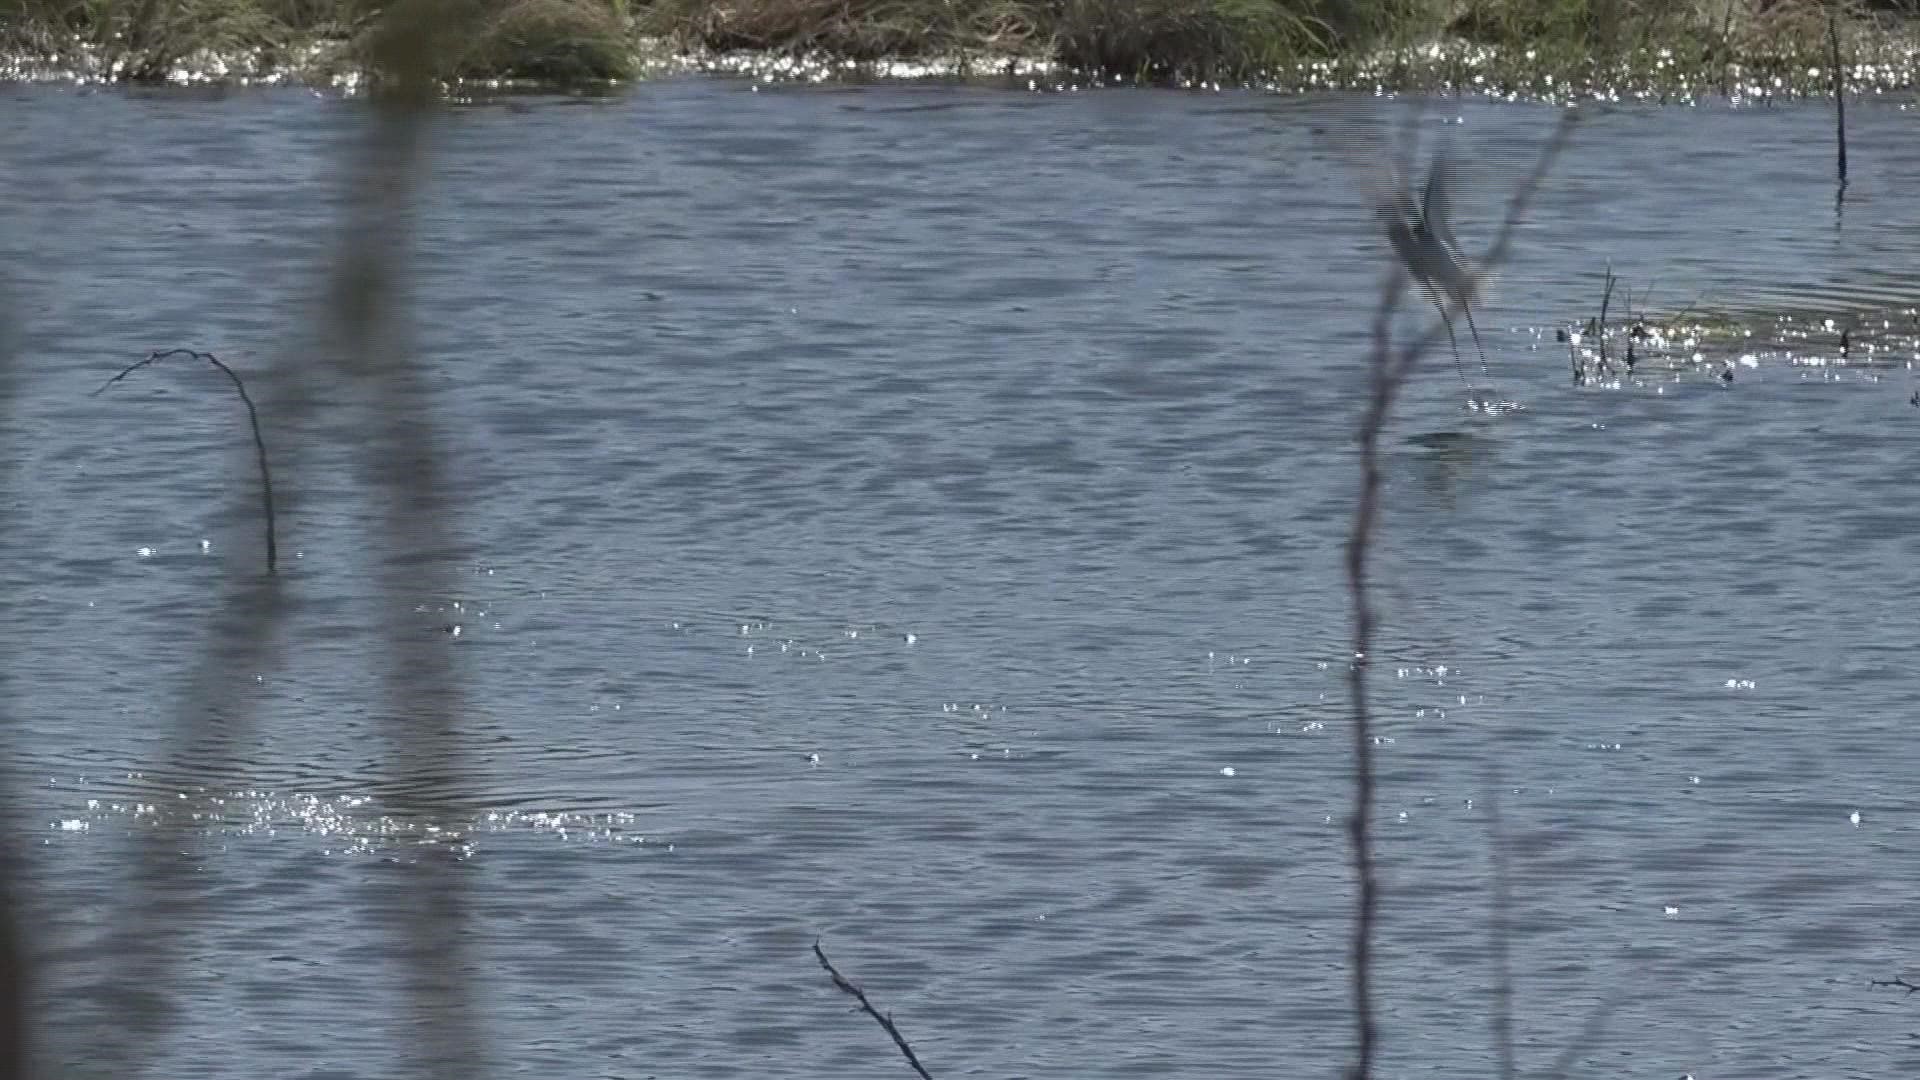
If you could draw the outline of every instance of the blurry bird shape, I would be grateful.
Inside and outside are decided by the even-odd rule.
[[[1477,264],[1462,253],[1452,228],[1450,190],[1455,178],[1452,163],[1445,148],[1436,151],[1417,199],[1405,179],[1396,174],[1393,186],[1378,196],[1374,212],[1405,269],[1441,314],[1453,352],[1456,369],[1471,394],[1475,389],[1462,364],[1452,323],[1452,307],[1457,306],[1467,320],[1485,376],[1490,377],[1486,358],[1471,311],[1471,304],[1477,300],[1484,276]]]

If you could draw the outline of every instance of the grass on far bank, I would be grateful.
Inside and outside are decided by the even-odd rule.
[[[0,0],[0,50],[17,57],[84,56],[104,77],[159,82],[185,69],[233,63],[306,72],[380,71],[384,25],[399,20],[431,31],[404,36],[441,78],[488,77],[574,84],[631,77],[644,44],[697,53],[747,51],[856,60],[966,57],[982,64],[1021,57],[1114,78],[1250,82],[1283,65],[1450,38],[1527,56],[1540,65],[1583,65],[1637,50],[1666,49],[1683,62],[1709,65],[1747,57],[1799,58],[1823,52],[1825,0],[396,0]],[[1915,15],[1920,0],[1835,0],[1850,25],[1871,33],[1875,20]]]
[[[227,0],[0,0],[0,53],[51,61],[108,78],[136,82],[164,82],[181,70],[197,74],[234,68],[241,75],[290,69],[306,76],[326,76],[352,70],[377,71],[392,64],[384,53],[400,41],[439,78],[485,77],[516,78],[563,85],[623,78],[633,73],[634,28],[624,0]]]

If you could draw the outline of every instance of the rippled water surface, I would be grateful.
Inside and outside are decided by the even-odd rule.
[[[813,963],[815,938],[894,1015],[937,1076],[1334,1076],[1348,1056],[1344,535],[1356,484],[1352,435],[1372,301],[1385,260],[1335,131],[1365,102],[1121,91],[1053,96],[948,88],[780,89],[689,79],[605,100],[517,99],[458,107],[436,122],[419,214],[413,321],[448,468],[453,594],[380,595],[386,536],[350,462],[365,416],[320,397],[309,446],[281,457],[290,608],[286,662],[224,672],[259,709],[218,762],[186,778],[158,773],[223,583],[260,558],[244,416],[215,371],[175,363],[86,394],[152,347],[210,348],[244,371],[300,357],[336,246],[360,107],[296,92],[193,96],[8,89],[0,161],[19,358],[5,542],[7,719],[51,1062],[85,1063],[121,966],[107,932],[167,897],[127,891],[137,841],[184,820],[207,903],[159,984],[176,1006],[153,1076],[387,1077],[413,1040],[391,928],[414,899],[394,873],[425,850],[453,849],[467,898],[470,981],[497,1074],[551,1077],[896,1077],[906,1066]],[[1918,1004],[1867,981],[1911,972],[1920,926],[1912,720],[1920,635],[1913,312],[1920,295],[1920,143],[1911,114],[1865,101],[1852,108],[1854,181],[1835,215],[1826,108],[1594,111],[1516,240],[1517,260],[1477,320],[1508,414],[1472,415],[1444,353],[1419,370],[1390,435],[1380,579],[1381,1022],[1388,1075],[1490,1076],[1487,788],[1497,765],[1512,863],[1521,1065],[1542,1069],[1609,1000],[1617,1006],[1576,1075],[1758,1078],[1910,1075]],[[380,662],[397,625],[454,657],[467,809],[426,820],[391,812]],[[1735,320],[1629,375],[1573,385],[1555,329],[1596,315],[1607,264],[1657,317],[1695,305]],[[1455,101],[1428,119],[1473,162],[1460,232],[1480,248],[1547,111]]]

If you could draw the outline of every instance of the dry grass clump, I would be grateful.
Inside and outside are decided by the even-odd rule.
[[[1545,56],[1614,55],[1640,50],[1668,49],[1677,56],[1717,62],[1736,58],[1795,57],[1823,51],[1829,10],[1835,10],[1848,24],[1864,26],[1920,12],[1915,0],[1460,0],[1444,23],[1447,31],[1472,41],[1504,48],[1530,49]]]
[[[103,69],[129,81],[162,81],[179,65],[196,54],[249,55],[275,51],[296,32],[275,0],[0,0],[0,48],[39,55],[61,55],[85,46]]]
[[[1287,70],[1452,39],[1558,76],[1612,69],[1622,57],[1657,56],[1656,76],[1673,66],[1771,73],[1823,55],[1827,0],[0,0],[0,52],[32,57],[75,57],[72,69],[130,81],[160,81],[191,71],[237,74],[292,67],[299,75],[394,72],[402,59],[441,78],[505,78],[574,85],[634,75],[638,55],[667,46],[695,54],[754,52],[832,60],[933,59],[992,65],[1018,58],[1050,61],[1084,73],[1154,82],[1264,82]],[[1916,15],[1920,0],[1841,0],[1844,38],[1865,47],[1893,37],[1891,23]]]
[[[1054,0],[1046,5],[1054,58],[1076,68],[1145,78],[1170,77],[1229,79],[1254,74],[1304,56],[1326,54],[1334,45],[1332,26],[1319,15],[1318,4],[1255,0]]]
[[[1017,0],[663,0],[655,0],[636,16],[641,33],[716,52],[767,51],[797,55],[826,55],[853,60],[1027,52],[1039,33],[1029,5]]]
[[[1034,56],[1055,60],[1076,69],[1128,77],[1234,78],[1303,56],[1328,54],[1345,28],[1380,23],[1379,12],[1412,5],[1421,0],[1382,0],[1373,4],[1342,3],[1337,0],[718,0],[656,0],[638,15],[641,31],[712,52],[755,50],[867,60],[894,57]]]
[[[568,84],[619,79],[631,74],[633,55],[631,28],[624,12],[602,0],[513,0],[483,13],[469,41],[454,64],[456,74],[469,77],[496,77]]]
[[[254,73],[300,64],[306,55],[331,52],[335,64],[378,72],[395,70],[399,50],[442,77],[498,77],[569,83],[622,78],[632,72],[633,35],[624,0],[413,0],[391,4],[374,0],[0,0],[0,50],[35,56],[72,58],[71,68],[129,82],[162,82],[185,70],[214,66]]]

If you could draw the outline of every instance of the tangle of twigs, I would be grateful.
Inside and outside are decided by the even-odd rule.
[[[856,999],[862,1009],[876,1020],[892,1039],[908,1063],[923,1080],[932,1080],[931,1076],[919,1060],[913,1049],[892,1021],[890,1014],[883,1014],[872,1005],[861,988],[845,977],[832,963],[816,940],[812,949],[820,964],[830,975],[836,988]]]
[[[266,559],[268,572],[275,572],[277,567],[277,547],[274,496],[267,452],[260,426],[256,407],[238,374],[213,354],[184,348],[152,351],[143,359],[125,368],[88,395],[96,396],[139,369],[176,356],[182,356],[206,361],[224,373],[233,384],[247,410],[261,478],[265,527]]]

